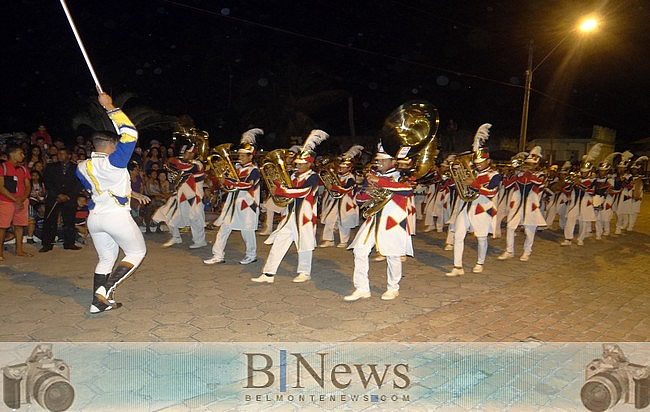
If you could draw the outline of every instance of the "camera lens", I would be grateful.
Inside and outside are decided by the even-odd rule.
[[[601,373],[590,378],[584,385],[581,390],[581,399],[583,404],[588,410],[596,412],[601,412],[611,408],[619,402],[622,393],[621,386],[617,378],[611,374]]]
[[[52,372],[47,372],[38,377],[33,388],[34,396],[39,404],[44,408],[53,412],[63,412],[70,408],[74,400],[74,390],[65,377]]]

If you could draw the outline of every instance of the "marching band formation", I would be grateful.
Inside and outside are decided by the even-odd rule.
[[[611,153],[599,162],[601,147],[598,143],[583,158],[577,169],[569,161],[560,166],[544,164],[541,147],[517,154],[508,164],[492,164],[487,146],[491,124],[479,126],[471,152],[446,155],[440,164],[434,163],[438,153],[435,137],[438,123],[437,111],[421,102],[410,102],[401,106],[389,118],[397,118],[394,130],[382,133],[372,164],[358,164],[356,159],[364,148],[354,144],[338,157],[317,157],[317,146],[330,136],[322,130],[312,130],[302,146],[276,150],[260,155],[257,151],[258,142],[264,135],[260,128],[243,133],[238,151],[230,151],[230,144],[209,151],[205,133],[193,130],[183,132],[188,139],[179,158],[170,163],[177,194],[156,212],[154,220],[168,224],[172,236],[164,247],[182,242],[178,228],[190,225],[194,243],[189,248],[205,247],[204,218],[201,203],[205,173],[214,173],[228,195],[216,223],[219,228],[212,250],[212,257],[203,262],[209,265],[225,263],[225,247],[232,231],[240,231],[245,244],[243,266],[258,260],[255,232],[258,228],[262,206],[266,212],[263,234],[270,235],[264,243],[272,245],[259,277],[252,277],[251,282],[273,284],[278,267],[291,246],[296,245],[298,264],[293,282],[308,282],[312,275],[312,255],[317,246],[317,223],[324,224],[320,248],[335,247],[352,249],[354,262],[353,281],[354,291],[343,300],[354,301],[371,297],[368,275],[370,253],[375,250],[374,261],[387,261],[387,287],[380,299],[393,300],[398,296],[403,261],[413,254],[412,237],[416,232],[416,220],[424,220],[424,232],[447,232],[444,251],[453,251],[453,267],[444,275],[451,277],[464,275],[463,252],[467,233],[473,233],[478,243],[478,258],[471,272],[483,273],[490,234],[494,240],[500,237],[504,226],[506,233],[506,248],[497,260],[515,258],[517,228],[522,227],[525,238],[519,261],[526,262],[531,258],[536,232],[545,228],[552,229],[557,218],[564,235],[563,246],[572,245],[577,222],[577,245],[581,246],[593,230],[597,241],[610,234],[611,219],[616,215],[615,234],[633,230],[643,196],[643,185],[640,174],[648,160],[645,156],[634,158],[631,152]],[[93,312],[115,308],[113,290],[141,259],[138,254],[119,274],[106,275],[107,261],[102,266]],[[111,118],[128,125],[124,114],[111,107]],[[280,213],[283,219],[273,228],[273,213]],[[95,179],[86,167],[88,183]],[[262,200],[262,188],[268,190],[268,197]],[[108,286],[101,283],[105,278],[111,279]],[[351,231],[359,225],[355,236]]]

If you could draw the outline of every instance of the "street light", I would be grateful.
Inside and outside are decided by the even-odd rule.
[[[551,50],[537,65],[533,67],[533,46],[534,44],[532,38],[529,42],[528,55],[528,63],[526,72],[524,100],[523,107],[520,133],[519,150],[520,152],[525,150],[527,134],[528,114],[532,80],[532,75],[575,30],[572,30],[559,41]],[[582,20],[578,26],[578,31],[585,33],[591,32],[597,29],[599,23],[597,18],[593,17],[589,17]]]

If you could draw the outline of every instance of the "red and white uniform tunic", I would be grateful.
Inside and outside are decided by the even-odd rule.
[[[220,228],[217,234],[212,250],[214,258],[225,259],[224,250],[229,236],[233,229],[240,231],[246,247],[246,258],[251,259],[256,258],[256,243],[255,232],[257,228],[260,208],[260,182],[261,174],[258,167],[251,163],[243,165],[236,164],[239,181],[227,178],[222,185],[238,190],[229,192],[220,215],[215,222]]]
[[[542,188],[544,180],[539,174],[527,172],[520,172],[504,182],[505,189],[512,189],[509,194],[508,205],[508,215],[507,224],[508,228],[515,228],[520,225],[527,226],[545,226],[546,222],[540,208]]]
[[[311,260],[312,252],[316,246],[317,202],[317,192],[320,180],[318,175],[310,169],[300,174],[296,172],[292,175],[292,188],[287,188],[277,185],[274,191],[276,195],[295,199],[287,208],[287,212],[276,229],[264,243],[272,245],[267,261],[263,269],[263,273],[270,274],[275,274],[283,258],[291,244],[295,243],[299,257],[297,273],[311,274]]]
[[[153,220],[157,222],[165,222],[169,228],[171,234],[173,238],[180,239],[180,228],[190,226],[194,243],[199,244],[205,242],[205,218],[203,200],[204,193],[203,191],[204,169],[203,165],[200,161],[196,160],[189,162],[177,158],[173,158],[168,161],[170,167],[183,173],[183,177],[175,195],[171,197],[168,201],[155,212]]]
[[[324,193],[322,210],[321,223],[325,224],[323,236],[323,240],[330,241],[334,241],[333,229],[338,222],[341,239],[341,243],[348,243],[350,230],[359,225],[359,209],[356,203],[355,187],[356,183],[354,175],[350,173],[338,176],[342,186],[333,185],[330,190],[342,194],[342,198],[336,199],[332,198],[327,191]]]

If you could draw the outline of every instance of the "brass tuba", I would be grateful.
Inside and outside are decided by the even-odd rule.
[[[417,151],[415,166],[412,171],[412,176],[417,179],[427,174],[434,165],[438,150],[436,136],[439,124],[438,110],[430,103],[422,100],[413,100],[402,104],[387,117],[380,133],[382,145],[386,152],[397,158],[404,158],[411,152]],[[371,199],[364,206],[362,216],[366,219],[374,215],[382,209],[392,199],[392,191],[378,187],[369,189],[368,194]]]
[[[268,153],[264,159],[260,169],[260,171],[275,204],[280,207],[285,207],[292,203],[294,199],[276,195],[274,194],[275,186],[275,182],[278,181],[286,186],[286,187],[291,188],[292,184],[287,168],[285,160],[287,153],[287,149],[277,149]]]
[[[212,172],[219,180],[223,180],[227,176],[238,182],[240,182],[239,175],[230,158],[230,151],[232,144],[229,143],[219,145],[212,149],[212,152],[205,160],[208,164]],[[223,185],[222,189],[228,192],[233,192],[237,190],[237,188]]]
[[[475,180],[477,177],[476,169],[473,162],[474,152],[469,151],[458,154],[454,159],[449,162],[450,174],[455,183],[455,187],[459,197],[464,201],[470,202],[478,198],[479,193],[472,189],[465,183],[468,179]]]
[[[172,141],[179,144],[188,141],[197,147],[197,158],[205,163],[209,150],[209,136],[208,132],[194,128],[186,128],[182,127],[172,134]],[[184,176],[184,172],[172,168],[165,164],[162,169],[167,173],[167,177],[174,190],[178,190]]]
[[[342,193],[331,190],[328,186],[335,185],[340,186],[342,185],[338,176],[337,170],[338,166],[338,161],[332,159],[322,166],[319,172],[319,175],[325,186],[324,186],[330,196],[334,199],[339,199],[343,197]]]

